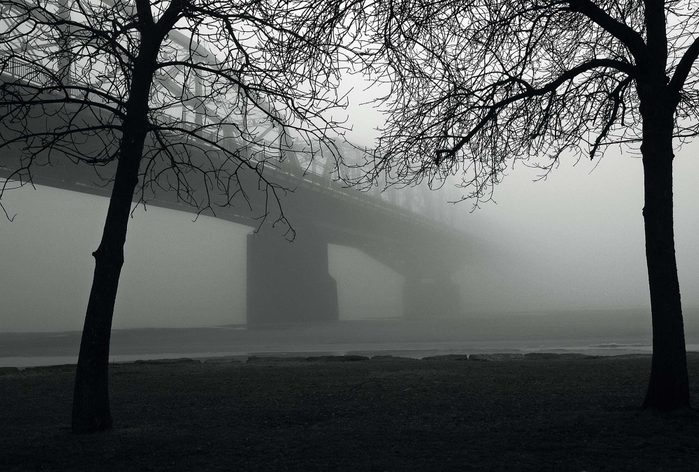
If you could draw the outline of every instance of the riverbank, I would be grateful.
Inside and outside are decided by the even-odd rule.
[[[356,354],[361,355],[388,355],[419,358],[441,354],[460,354],[504,352],[517,353],[543,352],[552,353],[581,353],[591,355],[647,354],[652,350],[649,314],[634,311],[626,312],[583,312],[506,315],[455,320],[405,320],[401,319],[343,320],[334,322],[247,327],[242,325],[190,328],[115,329],[112,333],[110,351],[113,362],[171,358],[242,357],[264,354],[299,356]],[[0,332],[0,367],[25,367],[76,363],[81,331],[14,333]],[[699,329],[692,329],[693,311],[687,317],[687,349],[699,352]]]
[[[159,470],[178,471],[238,470],[251,471],[301,470],[394,471],[415,470],[690,471],[699,463],[699,417],[695,411],[664,416],[639,410],[647,380],[650,361],[649,356],[593,357],[574,355],[533,354],[529,355],[482,355],[429,358],[421,360],[379,357],[249,358],[244,362],[228,359],[161,361],[115,364],[110,371],[115,430],[91,436],[73,436],[68,429],[74,366],[0,370],[0,462],[2,470],[99,471]],[[693,397],[699,402],[699,354],[689,354]]]

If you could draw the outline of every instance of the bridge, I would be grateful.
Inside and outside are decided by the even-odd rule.
[[[444,220],[448,216],[432,194],[400,191],[361,191],[347,186],[339,176],[337,157],[350,164],[358,161],[360,152],[351,145],[336,142],[334,152],[310,153],[306,147],[299,147],[292,137],[282,135],[269,120],[242,112],[236,125],[223,130],[218,110],[226,96],[218,104],[196,99],[207,95],[203,77],[185,78],[177,69],[155,83],[155,87],[183,98],[175,108],[159,112],[155,119],[164,122],[173,121],[203,134],[205,144],[185,147],[186,139],[172,132],[167,135],[169,154],[187,153],[187,161],[195,167],[213,162],[216,170],[227,164],[216,147],[223,146],[245,155],[253,167],[237,171],[232,187],[222,188],[194,172],[174,180],[162,179],[169,164],[153,159],[142,172],[138,198],[152,205],[193,213],[203,213],[253,228],[247,239],[247,322],[252,325],[339,319],[336,281],[328,274],[328,243],[356,248],[405,277],[402,303],[407,317],[428,317],[434,314],[455,314],[461,310],[459,290],[451,277],[475,255],[474,242]],[[96,125],[100,119],[93,110],[75,105],[53,104],[52,98],[70,89],[66,84],[99,87],[80,73],[80,64],[56,52],[57,63],[39,64],[0,50],[0,144],[14,142],[22,133],[39,134],[66,126],[69,120]],[[100,148],[114,146],[115,142],[88,131],[72,153],[49,147],[29,157],[21,140],[4,148],[0,156],[0,177],[95,195],[109,196],[116,162],[76,158],[74,154],[90,155],[104,153]],[[27,88],[43,90],[41,113],[17,118],[4,98],[21,96]],[[230,129],[247,129],[254,126],[256,138],[263,141],[263,150],[278,149],[280,153],[271,158]],[[278,186],[281,208],[270,210],[269,192],[260,186],[260,177]],[[294,226],[295,238],[272,227],[282,216]],[[169,38],[174,47],[191,47],[191,39],[176,31]],[[162,152],[162,143],[151,136],[145,154]],[[59,78],[62,87],[46,87]],[[181,183],[188,184],[183,193]],[[274,113],[271,106],[265,113]]]

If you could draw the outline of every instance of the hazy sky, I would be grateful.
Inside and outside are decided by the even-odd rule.
[[[497,204],[487,204],[473,213],[467,201],[454,209],[470,234],[489,243],[488,261],[468,266],[457,275],[468,311],[532,311],[571,308],[642,307],[648,304],[643,240],[641,160],[610,151],[593,171],[594,163],[582,161],[575,166],[565,163],[544,182],[531,182],[538,174],[522,165],[515,169],[496,190]],[[192,215],[150,207],[146,213],[139,207],[129,225],[126,259],[117,300],[114,327],[173,326],[205,326],[242,322],[245,308],[245,238],[250,228],[206,217],[192,223]],[[106,199],[47,188],[25,189],[8,193],[4,203],[17,217],[13,223],[0,219],[0,253],[3,259],[0,274],[0,331],[81,329],[94,266],[91,253],[97,246],[106,210]],[[352,248],[330,247],[330,272],[338,281],[341,314],[343,318],[399,316],[402,277]],[[699,305],[699,244],[696,237],[699,227],[697,177],[699,146],[687,146],[678,152],[675,165],[676,233],[681,286],[685,305]],[[355,138],[368,139],[378,119],[375,114],[350,108],[357,123]]]

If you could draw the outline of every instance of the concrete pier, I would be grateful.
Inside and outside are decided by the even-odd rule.
[[[330,321],[339,319],[339,311],[336,281],[328,274],[328,243],[309,231],[305,231],[291,243],[274,231],[263,231],[248,235],[247,244],[247,325],[258,325],[270,323],[295,323],[309,321]]]

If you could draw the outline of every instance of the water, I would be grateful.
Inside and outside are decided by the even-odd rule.
[[[139,360],[224,357],[245,359],[250,356],[304,356],[357,354],[369,356],[386,355],[419,358],[437,355],[507,353],[524,354],[536,352],[562,354],[575,353],[598,356],[647,354],[651,352],[650,335],[643,327],[626,324],[624,329],[584,329],[579,325],[575,326],[539,324],[518,319],[511,323],[504,323],[500,320],[456,320],[444,321],[396,320],[346,321],[299,326],[294,325],[247,329],[243,326],[177,329],[145,329],[113,330],[111,346],[111,362],[129,362]],[[80,332],[58,333],[0,333],[0,367],[25,367],[70,364],[76,364],[80,338]],[[688,336],[688,350],[699,351],[699,341]]]

